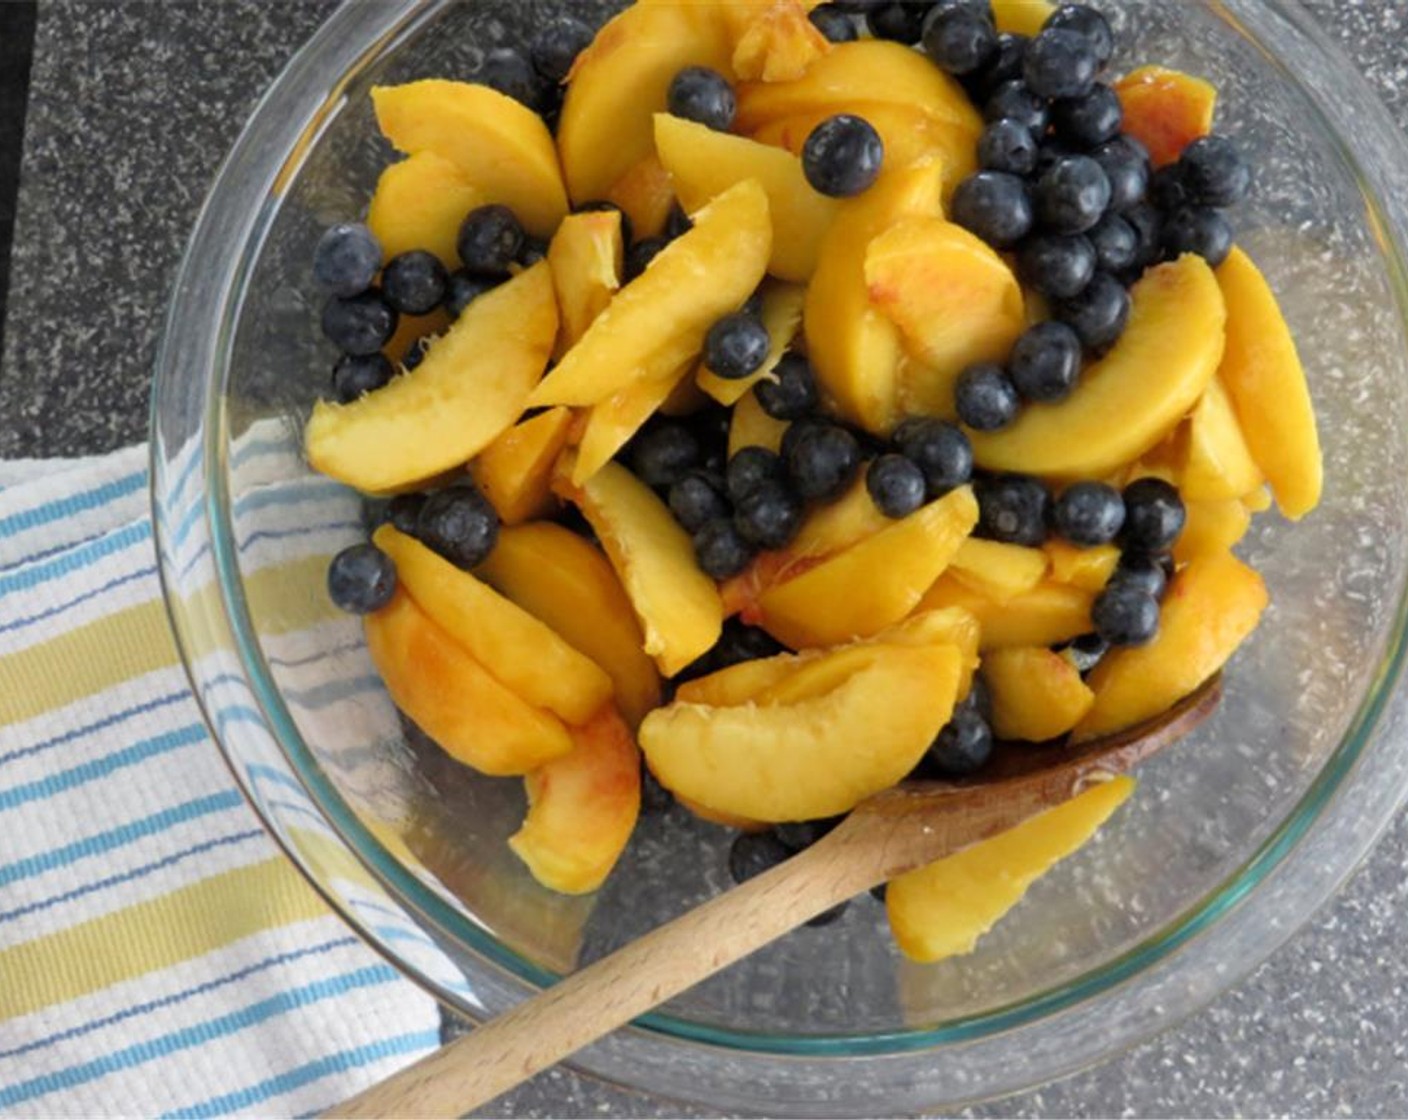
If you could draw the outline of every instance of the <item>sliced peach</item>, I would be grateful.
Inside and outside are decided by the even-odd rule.
[[[581,486],[607,463],[675,392],[679,385],[689,379],[694,370],[694,362],[692,358],[666,377],[629,386],[593,406],[588,411],[572,473],[572,484]]]
[[[668,87],[680,70],[690,66],[705,66],[727,74],[734,48],[717,4],[640,3],[627,8],[605,25],[578,58],[570,75],[557,135],[563,173],[571,198],[578,204],[602,198],[640,160],[651,153],[653,146],[653,115],[666,109]]]
[[[606,191],[606,199],[621,207],[630,220],[637,237],[655,237],[663,231],[676,197],[669,173],[652,150],[636,162]]]
[[[530,405],[593,404],[641,380],[654,380],[701,350],[706,331],[719,318],[743,304],[764,275],[772,241],[767,196],[755,180],[746,180],[723,194],[697,214],[693,228],[666,246],[641,276],[624,287],[532,394]]]
[[[598,889],[608,876],[628,842],[638,816],[640,801],[640,757],[630,730],[613,707],[608,705],[586,724],[572,730],[572,749],[565,755],[529,773],[524,780],[529,806],[523,825],[508,841],[510,848],[521,858],[537,881],[552,890],[578,895]]]
[[[394,147],[413,156],[428,149],[455,164],[486,201],[510,206],[531,234],[549,238],[569,208],[551,134],[540,117],[525,106],[487,86],[439,79],[427,79],[393,87],[374,87],[370,93],[380,129]]]
[[[425,613],[405,591],[398,591],[389,605],[364,619],[368,650],[394,703],[452,757],[486,774],[497,776],[524,774],[568,752],[573,744],[565,726],[554,716],[529,704],[488,672],[473,656]]]
[[[690,537],[675,521],[665,504],[643,483],[618,463],[607,463],[580,487],[564,487],[564,496],[577,503],[599,537],[645,631],[644,651],[654,657],[664,675],[673,675],[712,647],[722,632],[723,606],[713,581],[697,567]]]
[[[1058,862],[1081,848],[1135,790],[1134,779],[1123,776],[1101,783],[1003,833],[893,880],[886,893],[886,908],[892,932],[901,951],[912,960],[929,963],[973,951],[979,939],[1019,902],[1030,886]]]
[[[570,644],[598,664],[613,681],[616,706],[633,728],[660,702],[660,679],[654,663],[643,651],[643,636],[630,602],[606,557],[592,544],[558,524],[539,522],[502,528],[494,551],[475,573],[515,603],[551,627]]]
[[[822,239],[837,211],[840,203],[817,193],[807,182],[798,157],[756,141],[709,129],[703,125],[666,114],[655,115],[655,141],[660,158],[672,177],[674,188],[684,208],[692,213],[737,183],[750,178],[758,180],[768,196],[774,234],[768,272],[786,281],[805,282],[814,270]]]
[[[557,330],[557,306],[546,262],[537,264],[472,302],[451,329],[431,343],[421,364],[377,391],[346,405],[317,401],[305,433],[307,455],[314,468],[360,490],[377,493],[429,478],[466,462],[490,444],[519,417],[547,362]]]
[[[1180,493],[1188,500],[1216,500],[1241,497],[1262,485],[1263,475],[1254,460],[1228,394],[1219,378],[1214,378],[1188,420],[1184,459],[1178,482]]]
[[[787,422],[774,419],[763,410],[754,393],[750,392],[736,402],[730,421],[728,444],[728,453],[730,457],[743,447],[760,446],[775,452],[779,450],[782,438],[788,426]]]
[[[718,376],[702,364],[697,380],[701,389],[718,402],[725,405],[733,405],[760,381],[769,379],[796,336],[801,323],[805,293],[803,288],[792,284],[770,283],[763,288],[760,320],[769,333],[770,347],[765,360],[755,373],[744,378],[730,380]]]
[[[1055,6],[1047,0],[992,0],[992,9],[994,21],[999,32],[1024,35],[1032,38],[1041,31],[1046,21],[1055,10]]]
[[[1175,561],[1185,563],[1201,555],[1228,551],[1243,538],[1250,526],[1251,513],[1245,503],[1235,498],[1217,501],[1186,501],[1186,521],[1183,530],[1172,548]]]
[[[476,483],[495,508],[504,524],[517,524],[549,513],[555,504],[551,491],[551,481],[555,460],[567,442],[573,422],[571,410],[559,408],[546,411],[521,422],[500,435],[469,464],[469,470]]]
[[[1120,341],[1102,358],[1084,370],[1077,390],[1063,403],[1030,405],[1017,421],[1002,431],[970,434],[977,463],[987,468],[1065,477],[1103,477],[1145,453],[1168,434],[1201,397],[1222,359],[1226,312],[1214,273],[1201,257],[1185,253],[1179,260],[1150,269],[1134,287],[1130,321]]]
[[[994,731],[1000,739],[1044,742],[1066,734],[1090,712],[1095,695],[1081,678],[1080,673],[1066,658],[1044,647],[1011,647],[992,651],[983,658],[983,678],[991,692]]]
[[[1320,445],[1309,390],[1293,339],[1272,292],[1256,265],[1242,250],[1235,248],[1217,271],[1217,279],[1227,306],[1227,348],[1219,374],[1228,391],[1252,454],[1267,479],[1283,514],[1294,521],[1318,505],[1324,480]]]
[[[1163,604],[1159,634],[1147,647],[1119,649],[1104,657],[1088,679],[1095,694],[1095,705],[1075,730],[1075,739],[1083,740],[1114,732],[1158,715],[1195,690],[1221,668],[1256,626],[1269,599],[1261,576],[1230,553],[1197,555],[1173,578]]]
[[[1217,96],[1216,88],[1206,81],[1176,70],[1153,65],[1138,68],[1113,84],[1123,109],[1123,129],[1148,148],[1154,168],[1175,162],[1188,144],[1211,131]]]
[[[1050,578],[1057,583],[1068,584],[1083,590],[1097,593],[1104,588],[1119,561],[1120,551],[1117,546],[1110,544],[1087,548],[1080,548],[1059,539],[1052,539],[1042,545],[1050,564]]]
[[[831,44],[810,21],[807,10],[814,5],[797,0],[768,0],[763,4],[725,0],[725,16],[734,34],[732,68],[735,76],[742,81],[784,82],[799,80],[815,60],[832,48]]]
[[[431,252],[449,269],[459,268],[457,244],[458,232],[466,214],[486,202],[485,197],[453,162],[428,149],[388,166],[382,173],[368,208],[367,224],[380,243],[386,261],[406,251],[419,249]]]
[[[742,832],[753,833],[765,831],[771,827],[769,822],[759,821],[709,808],[688,798],[675,794],[675,800],[696,817],[707,822]]]
[[[981,631],[982,651],[1018,646],[1050,646],[1076,638],[1093,630],[1090,613],[1094,595],[1074,586],[1050,582],[1041,583],[1030,591],[999,604],[969,587],[949,574],[944,574],[929,590],[920,601],[920,609],[927,610],[948,607],[960,607],[977,617]]]
[[[666,787],[708,808],[762,821],[813,819],[843,813],[865,798],[894,784],[910,772],[953,710],[959,674],[959,653],[951,647],[875,646],[871,662],[825,692],[789,704],[716,707],[677,701],[650,714],[640,728],[640,742],[653,772]]]
[[[561,312],[560,352],[564,352],[577,342],[608,304],[621,285],[623,258],[623,245],[620,214],[614,211],[590,211],[566,216],[552,238],[547,256]]]
[[[999,604],[1035,589],[1045,576],[1049,565],[1048,555],[1040,549],[969,537],[960,547],[949,567],[949,572],[956,578]]]

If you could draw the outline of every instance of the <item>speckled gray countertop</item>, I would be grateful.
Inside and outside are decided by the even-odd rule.
[[[12,282],[0,374],[0,457],[92,454],[145,438],[148,372],[174,266],[211,178],[261,91],[334,5],[324,0],[41,0],[14,245]],[[972,1110],[973,1116],[1403,1116],[1408,1113],[1408,854],[1408,821],[1400,821],[1337,900],[1247,981],[1195,1017],[1120,1058],[1046,1088]],[[1308,0],[1310,6],[1382,96],[1401,125],[1408,125],[1408,7],[1399,0]],[[497,1102],[485,1115],[526,1117],[590,1115],[700,1115],[553,1071]]]

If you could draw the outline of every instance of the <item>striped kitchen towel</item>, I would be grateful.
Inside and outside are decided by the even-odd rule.
[[[302,1115],[325,1108],[438,1045],[436,1004],[354,936],[284,859],[241,798],[202,722],[164,621],[148,510],[145,448],[134,448],[106,457],[73,461],[0,463],[0,1116]],[[268,545],[268,563],[319,560],[329,523],[305,506],[290,510],[287,529]],[[382,898],[380,921],[432,958],[435,947]],[[289,504],[320,501],[304,479]],[[273,456],[290,452],[267,440]],[[307,798],[295,787],[279,795]],[[309,804],[310,829],[320,822]]]

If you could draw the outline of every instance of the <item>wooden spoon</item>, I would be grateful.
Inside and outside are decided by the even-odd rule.
[[[975,779],[953,783],[906,783],[867,799],[821,841],[773,869],[714,898],[583,969],[436,1052],[330,1110],[326,1115],[348,1117],[460,1117],[843,901],[881,883],[1006,830],[1108,778],[1124,772],[1188,733],[1213,711],[1221,697],[1220,677],[1216,677],[1157,719],[1117,734],[1068,747],[1009,751]]]

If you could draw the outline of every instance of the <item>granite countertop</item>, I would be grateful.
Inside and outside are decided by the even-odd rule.
[[[144,439],[149,370],[171,278],[202,196],[259,94],[334,5],[327,0],[40,0],[0,372],[0,457],[93,454]],[[1340,896],[1259,971],[1201,1013],[1130,1053],[1052,1086],[970,1111],[973,1116],[1403,1115],[1408,1106],[1408,941],[1408,820],[1400,820]],[[1408,7],[1397,0],[1307,0],[1310,6],[1404,124],[1408,126]],[[493,1105],[484,1116],[705,1115],[598,1085],[564,1071],[552,1071]]]

